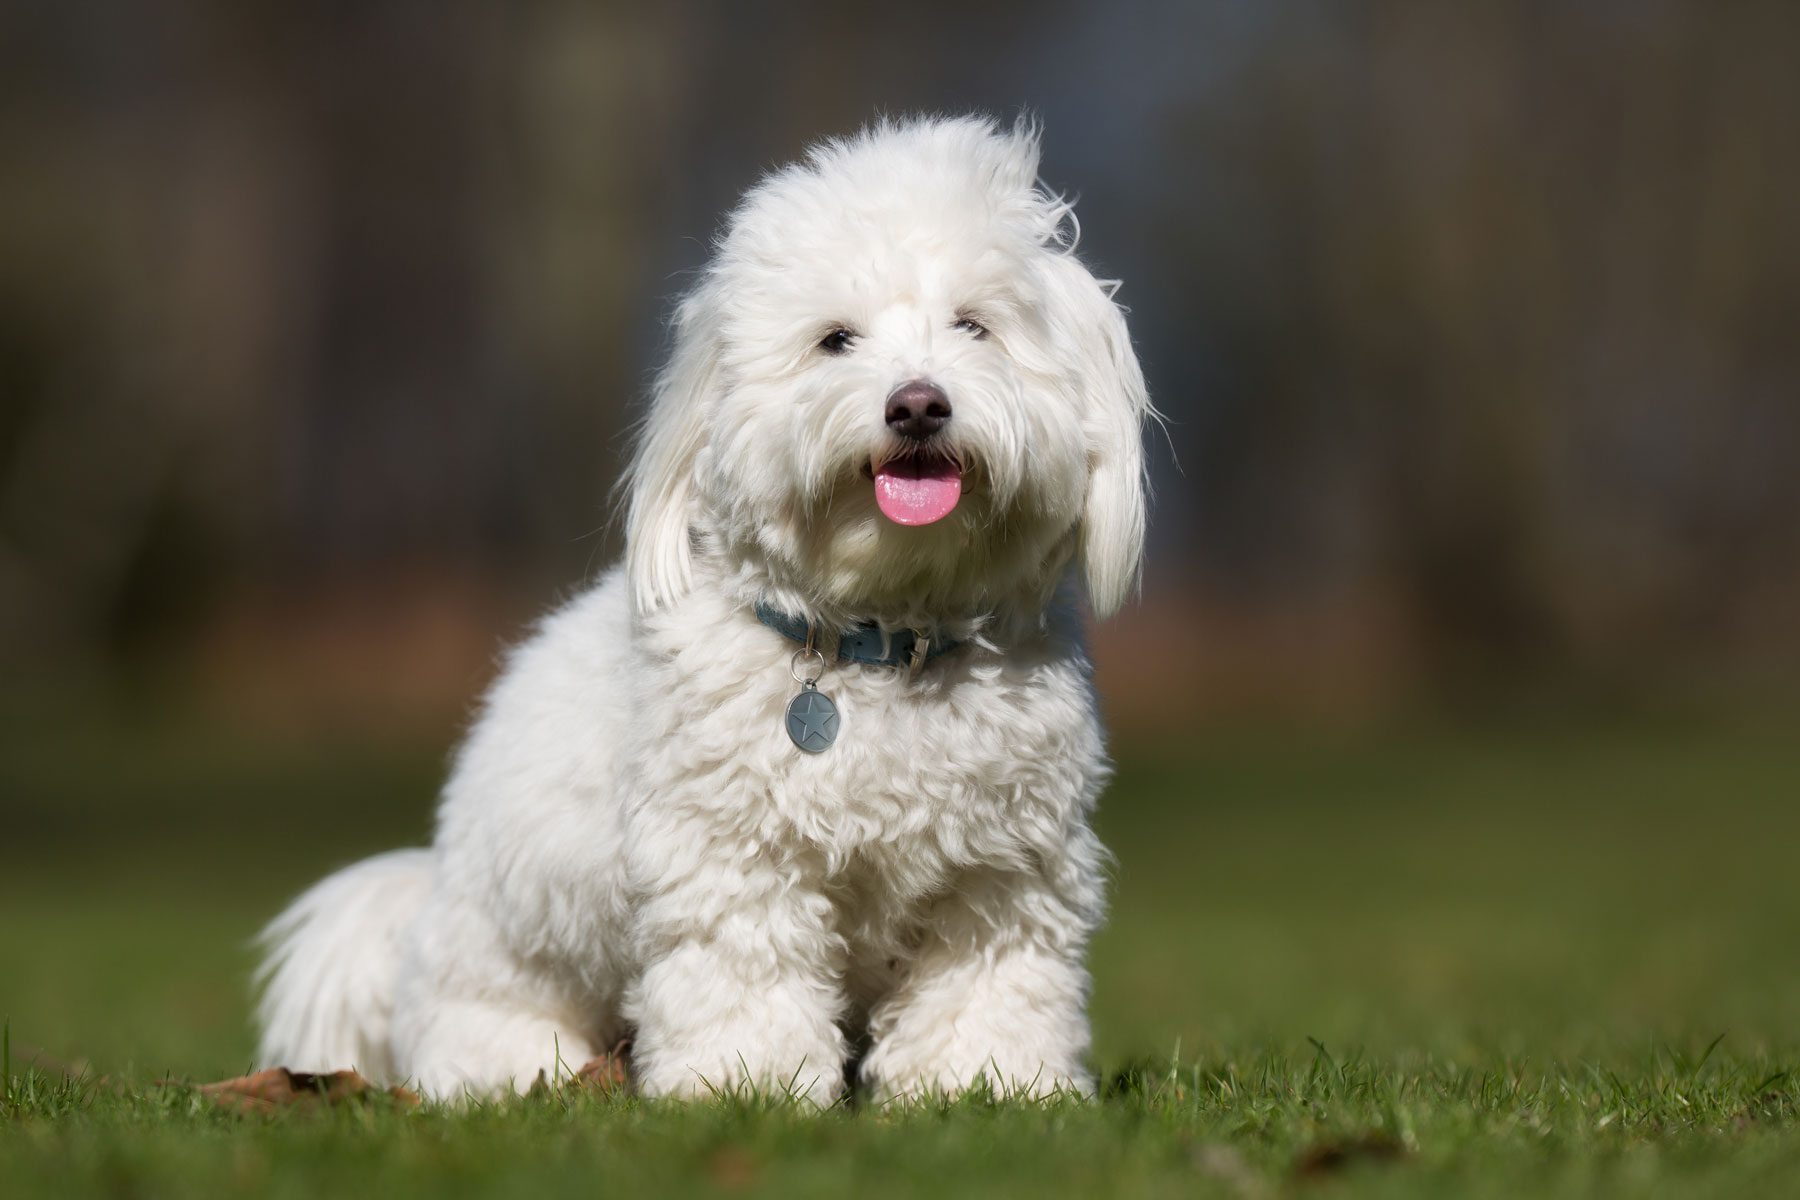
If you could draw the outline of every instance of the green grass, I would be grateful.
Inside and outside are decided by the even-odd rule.
[[[450,1113],[380,1102],[248,1118],[216,1111],[189,1086],[248,1066],[247,939],[293,890],[340,861],[422,835],[445,746],[251,743],[179,722],[162,728],[41,720],[10,723],[0,742],[7,852],[0,878],[0,1005],[12,1043],[0,1127],[0,1191],[9,1196],[291,1194],[749,1194],[1519,1195],[1780,1195],[1800,1179],[1800,755],[1786,729],[1650,723],[1334,736],[1212,733],[1176,747],[1127,747],[1101,825],[1119,860],[1114,916],[1093,954],[1099,1102],[1034,1105],[971,1098],[949,1105],[807,1113],[781,1101],[740,1098],[692,1108],[564,1094]]]

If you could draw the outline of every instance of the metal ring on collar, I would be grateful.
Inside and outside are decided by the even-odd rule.
[[[826,667],[825,655],[816,646],[808,645],[795,651],[790,660],[790,673],[793,678],[804,686],[813,686],[822,676]],[[801,663],[809,658],[816,659],[817,669],[808,675],[802,673]]]

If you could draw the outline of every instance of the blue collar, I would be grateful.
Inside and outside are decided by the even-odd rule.
[[[917,630],[901,630],[885,633],[874,623],[863,623],[840,632],[838,643],[838,659],[871,665],[916,668],[959,647],[961,643],[953,639],[929,637]],[[754,613],[762,624],[803,645],[808,641],[808,622],[803,618],[785,614],[759,602]]]

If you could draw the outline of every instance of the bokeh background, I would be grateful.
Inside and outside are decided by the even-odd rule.
[[[1778,1043],[1800,1027],[1800,905],[1792,889],[1800,784],[1800,230],[1800,8],[1782,2],[1394,3],[917,3],[872,14],[846,4],[491,4],[460,0],[256,4],[13,0],[0,10],[0,882],[0,1000],[17,1040],[65,1062],[203,1072],[242,1064],[246,938],[297,885],[360,852],[425,836],[440,768],[503,643],[616,555],[607,502],[677,294],[734,198],[764,170],[881,112],[1035,112],[1046,126],[1045,180],[1080,196],[1084,255],[1121,290],[1165,429],[1149,434],[1157,502],[1143,600],[1098,633],[1097,658],[1123,765],[1104,823],[1121,856],[1118,919],[1097,953],[1102,1053],[1227,1052],[1235,1030],[1372,1045],[1579,1044],[1595,1030]]]

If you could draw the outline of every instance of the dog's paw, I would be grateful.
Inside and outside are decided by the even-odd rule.
[[[878,1049],[863,1066],[862,1078],[877,1103],[916,1100],[940,1100],[977,1092],[998,1100],[1045,1100],[1058,1097],[1091,1098],[1096,1092],[1093,1076],[1077,1064],[1047,1062],[1037,1056],[967,1054],[951,1058],[891,1052],[883,1055]]]
[[[826,1107],[836,1102],[843,1092],[843,1060],[838,1048],[828,1044],[793,1046],[762,1044],[746,1039],[723,1038],[702,1046],[644,1048],[640,1040],[634,1068],[637,1086],[644,1095],[690,1100],[728,1098],[791,1098]]]

